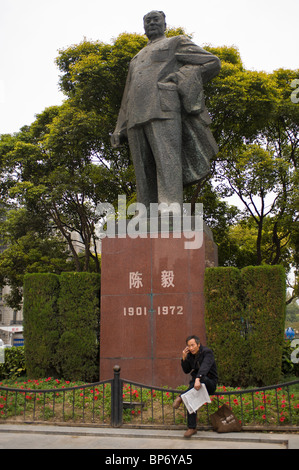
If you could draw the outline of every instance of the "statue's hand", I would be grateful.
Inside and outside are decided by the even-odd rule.
[[[120,133],[115,133],[111,135],[111,144],[113,148],[117,148],[121,146],[124,141],[124,138],[122,134]]]

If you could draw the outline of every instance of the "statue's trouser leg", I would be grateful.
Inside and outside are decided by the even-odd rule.
[[[134,165],[137,183],[137,196],[138,202],[142,202],[147,207],[152,203],[158,202],[159,204],[163,202],[169,205],[176,202],[182,205],[183,201],[183,187],[182,174],[181,151],[181,121],[179,117],[177,120],[154,120],[142,126],[137,126],[129,130],[128,135],[130,148]]]

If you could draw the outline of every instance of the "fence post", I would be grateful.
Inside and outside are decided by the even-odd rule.
[[[114,374],[114,378],[112,382],[111,399],[111,425],[114,427],[118,427],[122,425],[123,398],[122,393],[122,381],[120,378],[120,372],[121,368],[117,365],[113,366]]]

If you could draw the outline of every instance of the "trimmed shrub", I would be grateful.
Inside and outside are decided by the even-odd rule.
[[[236,268],[207,268],[205,272],[205,292],[206,312],[205,316],[206,324],[207,344],[212,348],[215,355],[220,382],[232,385],[245,385],[248,374],[248,363],[246,359],[246,351],[247,347],[246,343],[244,327],[244,317],[243,294],[241,286],[241,278],[240,271]]]
[[[92,273],[63,273],[59,276],[52,274],[29,274],[24,277],[24,328],[25,360],[28,377],[43,377],[47,376],[62,377],[72,380],[94,381],[98,379],[99,363],[99,307],[100,275]]]
[[[251,366],[251,372],[252,380],[256,385],[273,384],[280,381],[284,340],[285,308],[286,285],[284,268],[281,266],[266,266],[250,267],[244,268],[241,273],[243,285],[245,293],[246,316],[248,320],[249,331],[248,332],[248,343]]]
[[[205,271],[205,315],[207,338],[208,345],[214,350],[220,382],[234,386],[243,386],[253,385],[262,386],[276,383],[280,380],[281,374],[284,339],[285,305],[286,286],[285,281],[285,273],[282,266],[257,266],[244,268],[240,271],[236,268],[210,268]]]
[[[42,377],[55,375],[55,355],[59,339],[58,322],[58,310],[59,282],[59,276],[48,273],[38,274],[27,274],[24,278],[24,301],[23,305],[24,327],[25,360],[28,377]]]
[[[64,379],[89,381],[98,380],[99,362],[99,326],[100,314],[99,305],[100,283],[100,275],[93,273],[63,273],[60,277],[60,294],[58,303],[59,307],[59,326],[60,334],[59,343],[57,347],[56,362],[56,368]]]

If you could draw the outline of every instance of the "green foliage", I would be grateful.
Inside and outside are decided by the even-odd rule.
[[[237,224],[240,217],[240,211],[236,206],[232,206],[220,199],[210,183],[211,182],[206,182],[197,201],[198,202],[203,204],[204,212],[204,220],[213,233],[213,238],[218,248],[218,260],[219,266],[232,266],[239,267],[240,251],[240,238],[234,240],[231,235],[231,231]],[[250,255],[255,252],[251,248]],[[242,256],[242,262],[244,262],[244,258]]]
[[[243,302],[243,296],[241,284],[241,275],[239,269],[233,268],[212,268],[206,269],[205,276],[206,322],[206,329],[209,346],[213,349],[215,355],[221,382],[232,386],[237,385],[241,386],[245,384],[247,377],[246,342],[244,333]]]
[[[239,70],[243,70],[243,66],[239,50],[234,46],[229,47],[227,46],[217,47],[205,46],[205,49],[215,55],[221,60],[222,64],[226,65],[226,66],[230,64],[234,66],[238,66]]]
[[[208,107],[213,120],[213,132],[220,148],[214,164],[216,191],[220,197],[237,196],[244,206],[242,226],[248,225],[251,230],[253,221],[256,227],[252,239],[256,243],[250,248],[248,244],[243,251],[232,250],[233,258],[228,258],[225,264],[243,267],[249,264],[259,265],[266,264],[276,265],[282,263],[287,271],[292,267],[298,272],[298,203],[298,150],[299,106],[291,101],[290,96],[292,91],[291,82],[299,76],[299,70],[286,70],[280,69],[270,74],[245,70],[235,53],[230,54],[227,48],[215,48],[210,50],[222,59],[222,68],[218,76],[208,84],[206,91]],[[230,245],[235,248],[234,240],[229,237]],[[225,254],[220,246],[220,255]],[[298,295],[295,284],[294,294]]]
[[[242,270],[242,282],[245,295],[245,313],[249,326],[248,345],[251,362],[251,371],[252,381],[258,385],[274,383],[278,382],[281,376],[282,352],[284,341],[285,307],[286,290],[285,273],[282,266],[260,266],[258,267],[247,267]]]
[[[299,324],[299,305],[298,301],[296,301],[292,300],[291,296],[287,294],[287,299],[286,314],[286,318],[287,326],[293,326],[290,324],[298,322]]]
[[[73,262],[71,261],[65,242],[59,237],[52,224],[48,224],[44,213],[42,210],[33,217],[31,212],[24,208],[8,210],[5,220],[0,221],[0,239],[8,246],[0,255],[0,286],[10,285],[10,293],[6,296],[5,301],[10,307],[17,310],[21,309],[22,299],[22,291],[24,275],[28,273],[47,272],[58,274],[65,270],[74,270]],[[27,185],[23,184],[23,190],[28,194],[32,190],[37,191]]]
[[[92,273],[65,273],[60,276],[59,317],[60,338],[57,353],[57,363],[56,367],[60,370],[60,375],[67,379],[91,381],[96,380],[99,374],[99,302],[100,278],[98,274]]]
[[[63,376],[72,380],[94,381],[98,376],[99,344],[99,300],[100,278],[98,274],[92,273],[65,273],[60,276],[49,274],[33,274],[25,276],[24,289],[24,331],[26,367],[29,377],[46,376]]]
[[[205,279],[206,318],[207,340],[210,347],[214,350],[221,383],[243,386],[252,385],[267,385],[279,382],[281,374],[283,338],[285,315],[285,274],[282,266],[260,266],[258,267],[248,267],[241,270],[234,268],[210,268],[206,270]]]
[[[0,380],[11,379],[15,379],[20,376],[24,374],[26,370],[25,365],[24,346],[19,347],[5,348],[4,353],[5,362],[0,364]]]
[[[23,306],[24,326],[25,352],[26,368],[29,377],[49,376],[55,373],[55,355],[59,340],[58,319],[59,278],[56,274],[27,274],[24,279],[24,302]]]

